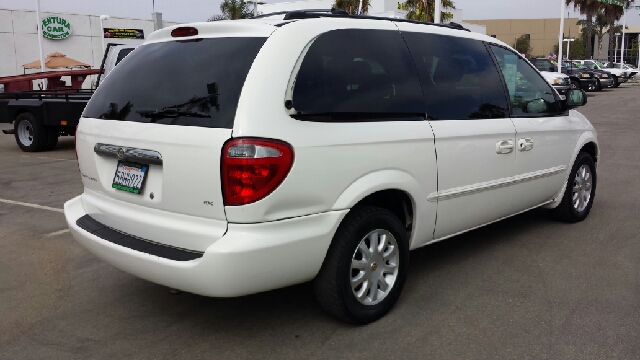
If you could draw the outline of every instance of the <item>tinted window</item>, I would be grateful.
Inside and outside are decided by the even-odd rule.
[[[217,38],[192,41],[174,41],[142,45],[123,60],[98,88],[85,109],[83,116],[93,118],[177,125],[228,128],[232,127],[240,93],[248,72],[255,57],[266,39],[262,38]]]
[[[505,80],[510,97],[512,108],[512,114],[515,116],[551,115],[559,113],[560,108],[553,89],[525,60],[515,53],[502,47],[491,45],[491,48],[495,55]]]
[[[117,65],[130,53],[135,49],[133,48],[127,48],[119,51],[119,52],[116,59],[115,65]]]
[[[347,121],[392,118],[424,118],[424,104],[422,100],[422,93],[416,72],[407,48],[398,31],[348,29],[331,31],[321,35],[310,46],[302,62],[296,78],[292,99],[294,109],[299,113],[295,118],[322,121]]]
[[[546,59],[530,59],[531,63],[540,71],[548,71],[553,72],[557,71],[556,67],[555,66],[550,60]]]
[[[490,54],[482,42],[474,40],[441,35],[417,33],[403,33],[415,61],[424,93],[428,118],[436,120],[504,118],[508,116],[508,104],[504,89],[499,73],[494,64]]]

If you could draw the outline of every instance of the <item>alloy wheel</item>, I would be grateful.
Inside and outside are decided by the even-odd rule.
[[[584,211],[588,205],[591,198],[592,182],[592,176],[590,167],[584,163],[578,170],[575,177],[573,184],[573,189],[572,198],[574,209],[579,212]]]
[[[377,229],[363,237],[355,251],[352,258],[351,267],[350,282],[353,294],[360,303],[364,305],[373,305],[377,304],[386,298],[393,288],[398,275],[400,258],[397,241],[393,235],[387,230]]]

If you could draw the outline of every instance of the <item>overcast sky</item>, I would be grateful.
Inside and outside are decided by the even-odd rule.
[[[560,11],[560,0],[454,0],[456,7],[464,10],[463,18],[467,20],[486,19],[536,18],[558,18]],[[42,11],[98,15],[103,14],[120,17],[145,18],[150,18],[152,10],[152,0],[41,0]],[[211,15],[219,13],[220,0],[155,0],[155,10],[164,14],[162,19],[179,22],[205,21]],[[0,0],[0,8],[9,9],[35,9],[36,0]],[[640,17],[637,10],[629,10],[627,17],[627,24],[640,24]],[[263,0],[267,2],[281,2],[278,0]]]

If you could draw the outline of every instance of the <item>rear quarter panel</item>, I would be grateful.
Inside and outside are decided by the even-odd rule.
[[[427,194],[436,191],[437,179],[433,135],[427,121],[408,121],[353,123],[322,123],[295,120],[286,113],[284,102],[290,77],[303,49],[315,37],[329,30],[355,27],[398,31],[397,27],[389,22],[362,20],[356,23],[345,19],[310,19],[283,26],[274,32],[265,44],[255,61],[247,77],[238,106],[232,137],[259,137],[283,140],[293,145],[295,156],[293,168],[283,183],[272,194],[254,204],[224,207],[229,223],[251,223],[269,221],[349,208],[369,194],[386,188],[404,190],[414,201],[414,218],[422,223],[414,223],[415,245],[432,238],[436,204],[426,201]]]

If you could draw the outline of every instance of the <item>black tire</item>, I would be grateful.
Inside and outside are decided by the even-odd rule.
[[[329,314],[343,321],[358,324],[366,324],[377,320],[385,315],[394,305],[399,297],[405,282],[408,268],[409,254],[409,246],[407,233],[403,225],[397,217],[388,210],[376,207],[367,206],[354,208],[346,217],[338,228],[321,269],[314,282],[314,290],[320,306]],[[365,305],[358,301],[351,287],[350,279],[353,274],[351,264],[359,244],[370,233],[376,230],[386,230],[396,239],[398,254],[398,270],[395,281],[386,295],[380,302],[372,305]],[[373,262],[365,268],[377,271],[377,264]],[[376,294],[379,285],[376,285]]]
[[[584,152],[580,152],[575,161],[568,179],[566,189],[561,202],[557,208],[553,210],[555,216],[559,220],[570,223],[574,223],[582,221],[587,217],[592,207],[595,196],[597,181],[597,174],[594,159],[588,154]],[[591,186],[589,199],[584,209],[579,210],[574,206],[573,195],[573,189],[576,184],[576,175],[578,171],[584,164],[589,167],[591,174]]]
[[[59,136],[58,132],[53,130],[49,130],[48,133],[47,143],[44,149],[46,151],[48,151],[54,149],[58,142]]]
[[[612,74],[613,81],[613,85],[612,83],[611,87],[616,88],[618,88],[620,84],[618,79],[617,76],[613,75]]]
[[[599,79],[597,79],[597,84],[595,90],[596,91],[600,91],[604,88],[603,87]]]
[[[44,150],[48,144],[49,138],[47,130],[39,124],[31,113],[23,113],[18,116],[14,122],[15,139],[19,147],[26,152],[36,152]],[[28,129],[29,137],[21,139],[21,124]]]
[[[570,79],[571,83],[571,88],[574,89],[581,89],[581,85],[579,81],[579,80],[574,79]]]

